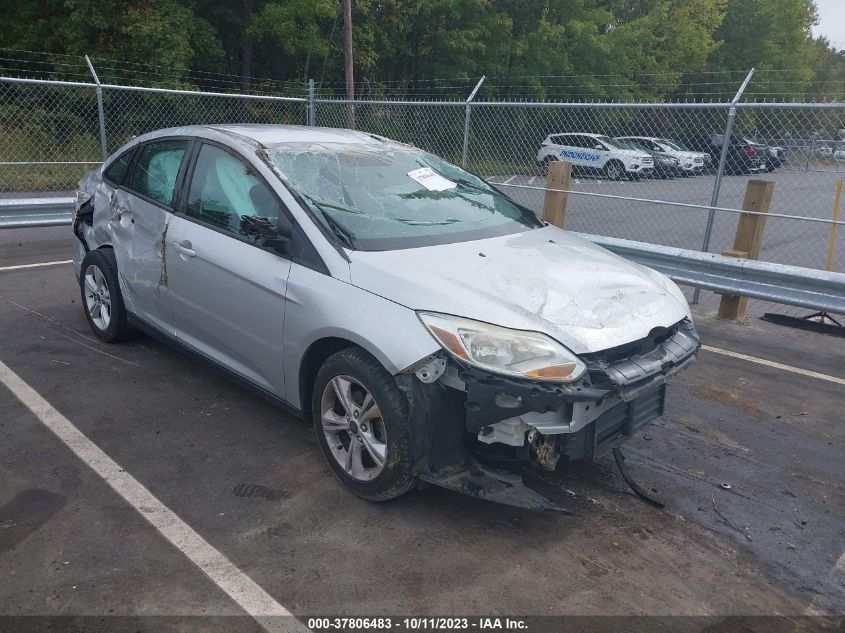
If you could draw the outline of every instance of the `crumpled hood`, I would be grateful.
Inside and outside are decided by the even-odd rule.
[[[467,242],[392,251],[351,253],[350,276],[354,285],[412,309],[452,314],[512,328],[547,333],[577,354],[599,351],[644,338],[654,327],[670,327],[688,315],[687,307],[666,290],[659,274],[622,258],[556,227],[548,226],[514,235]]]

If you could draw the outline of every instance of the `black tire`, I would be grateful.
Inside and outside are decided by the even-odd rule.
[[[353,346],[342,350],[329,357],[320,368],[315,379],[312,400],[313,423],[324,457],[335,476],[352,492],[368,501],[385,501],[396,498],[412,490],[418,482],[412,472],[413,465],[410,445],[408,405],[405,397],[393,378],[378,361],[361,348]],[[386,456],[381,472],[368,482],[352,477],[339,462],[329,445],[321,418],[324,391],[332,380],[340,376],[352,377],[372,395],[381,413],[380,418],[385,435]],[[346,431],[347,439],[352,440]]]
[[[82,299],[82,306],[92,330],[98,338],[107,343],[117,343],[128,339],[134,336],[136,332],[128,325],[127,314],[120,290],[118,281],[116,261],[112,249],[105,248],[88,252],[82,261],[80,278],[79,280]],[[94,274],[94,267],[101,272],[103,284],[108,291],[109,303],[109,322],[104,326],[102,320],[98,321],[92,314],[91,304],[94,294],[86,285],[86,277],[89,273]]]
[[[617,160],[610,160],[605,166],[603,171],[606,177],[610,180],[622,180],[625,176],[626,171],[623,163]]]

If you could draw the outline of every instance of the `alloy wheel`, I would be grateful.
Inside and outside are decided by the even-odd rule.
[[[98,266],[92,264],[87,267],[84,276],[84,286],[86,309],[96,327],[101,330],[107,330],[111,321],[111,299],[109,289],[102,271]]]
[[[355,480],[367,482],[377,477],[382,471],[385,465],[387,450],[387,435],[379,406],[368,389],[353,377],[346,375],[339,375],[334,377],[326,384],[321,397],[320,417],[327,444],[334,458],[347,474]]]

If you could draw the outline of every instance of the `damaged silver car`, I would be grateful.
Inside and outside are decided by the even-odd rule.
[[[414,147],[357,131],[287,126],[218,126],[167,128],[134,139],[81,181],[74,225],[74,261],[87,318],[97,337],[115,343],[143,330],[207,360],[279,404],[313,422],[322,451],[334,474],[353,492],[371,501],[395,498],[425,481],[490,498],[527,505],[514,474],[514,464],[552,470],[562,462],[599,457],[663,413],[668,379],[694,359],[700,343],[684,296],[671,280],[546,223],[474,175]]]

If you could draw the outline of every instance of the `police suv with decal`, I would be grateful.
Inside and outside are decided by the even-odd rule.
[[[654,168],[654,158],[647,153],[627,147],[605,135],[582,133],[558,133],[547,136],[540,146],[537,155],[537,161],[547,169],[550,162],[557,160],[569,161],[577,171],[603,173],[608,179],[619,180],[628,177],[636,179],[650,175]]]

